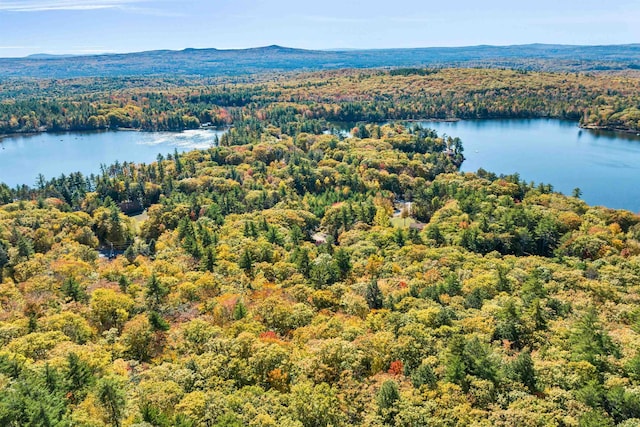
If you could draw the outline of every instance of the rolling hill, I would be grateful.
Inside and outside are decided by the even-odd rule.
[[[273,45],[265,47],[236,50],[198,49],[187,49],[179,51],[161,50],[135,53],[82,56],[62,56],[36,55],[24,58],[0,58],[0,78],[32,77],[37,78],[111,77],[160,75],[235,76],[271,72],[306,71],[345,68],[400,67],[441,67],[445,66],[468,67],[501,67],[528,70],[563,71],[598,71],[640,69],[640,44],[604,46],[580,46],[532,44],[512,46],[481,46],[463,47],[324,51],[296,49]]]

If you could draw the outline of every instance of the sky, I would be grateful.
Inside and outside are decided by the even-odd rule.
[[[294,0],[0,0],[0,57],[20,57],[35,53],[70,54],[118,53],[162,49],[207,48],[248,48],[275,44],[291,47],[312,49],[429,47],[436,46],[504,45],[534,43],[586,44],[611,44],[640,43],[640,0],[536,0],[530,1],[508,0],[326,0],[316,1]]]

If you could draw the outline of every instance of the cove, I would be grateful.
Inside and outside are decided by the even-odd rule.
[[[116,161],[123,162],[149,163],[155,161],[158,154],[173,153],[176,149],[180,152],[196,149],[206,149],[212,146],[225,131],[219,130],[191,130],[182,132],[147,132],[127,131],[44,133],[26,136],[13,136],[2,139],[0,143],[0,181],[12,187],[25,184],[31,186],[35,185],[37,176],[41,173],[48,179],[79,171],[86,175],[99,173],[101,164],[109,165]]]
[[[446,134],[453,137],[460,137],[463,143],[465,160],[462,165],[462,171],[476,172],[479,168],[498,174],[509,174],[518,173],[523,180],[551,184],[555,190],[570,195],[575,187],[582,189],[582,199],[591,205],[600,205],[612,208],[626,209],[638,213],[640,209],[640,136],[631,134],[584,130],[579,128],[576,123],[552,119],[534,119],[528,120],[510,119],[506,120],[469,120],[453,122],[420,122],[422,126],[435,129],[439,135]]]

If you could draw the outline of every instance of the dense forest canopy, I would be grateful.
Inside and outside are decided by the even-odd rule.
[[[638,130],[639,81],[632,76],[529,72],[508,70],[399,68],[394,70],[348,70],[262,78],[255,82],[171,78],[42,80],[18,80],[1,83],[0,130],[6,133],[71,129],[183,129],[207,124],[231,127],[215,148],[160,156],[151,164],[114,163],[87,177],[77,172],[12,189],[0,183],[0,426],[288,426],[632,426],[640,424],[640,216],[626,211],[589,206],[578,198],[555,193],[550,185],[524,182],[518,175],[497,176],[489,171],[460,173],[465,147],[459,138],[439,134],[406,120],[428,118],[556,117],[582,121],[582,125]],[[334,131],[336,121],[353,124],[349,137]]]
[[[233,83],[228,80],[167,78],[43,80],[10,80],[0,84],[0,133],[131,128],[145,130],[180,130],[197,128],[204,124],[219,126],[234,125],[235,129],[263,127],[267,121],[291,136],[299,131],[315,133],[331,128],[331,122],[382,122],[392,120],[438,119],[523,118],[551,117],[579,121],[583,126],[637,132],[640,128],[640,80],[632,75],[550,73],[484,69],[445,69],[402,68],[390,71],[368,70],[351,70],[281,76],[263,76],[255,83]]]
[[[577,198],[555,194],[550,186],[525,183],[518,176],[498,177],[488,172],[461,174],[462,141],[416,126],[361,124],[352,138],[296,131],[306,119],[282,122],[293,134],[289,134],[265,117],[260,126],[235,129],[220,147],[160,157],[152,165],[115,164],[90,177],[74,174],[40,182],[36,188],[0,189],[0,425],[179,426],[500,425],[632,425],[640,415],[640,347],[638,277],[640,270],[640,217],[629,212],[590,207]],[[120,210],[122,203],[134,201],[147,209],[143,217],[126,217]]]

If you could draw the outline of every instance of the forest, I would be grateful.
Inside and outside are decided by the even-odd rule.
[[[110,96],[83,94],[72,100],[4,102],[5,112],[42,107],[35,120],[104,120],[150,128],[171,118],[234,125],[215,148],[163,156],[149,164],[114,163],[89,176],[74,173],[47,180],[42,177],[34,188],[0,186],[0,426],[287,426],[634,426],[640,424],[640,217],[630,212],[589,206],[577,197],[557,194],[549,184],[524,182],[518,175],[498,176],[487,171],[460,173],[464,142],[409,123],[376,123],[383,119],[439,114],[445,117],[479,114],[567,115],[601,119],[607,105],[622,111],[637,101],[636,83],[620,78],[475,70],[334,72],[254,85],[150,92],[125,89]],[[333,120],[358,121],[349,137],[328,131]],[[146,211],[127,217],[122,209],[133,204]]]
[[[59,131],[126,129],[175,131],[198,128],[203,125],[222,127],[233,126],[234,131],[262,132],[268,122],[292,137],[298,132],[316,133],[333,129],[336,122],[382,123],[397,120],[518,118],[558,118],[578,122],[584,127],[635,132],[640,130],[640,86],[636,74],[606,74],[554,73],[490,69],[445,69],[399,68],[391,70],[345,70],[308,73],[261,75],[251,79],[167,77],[113,78],[83,78],[67,80],[7,80],[0,83],[0,134]]]

